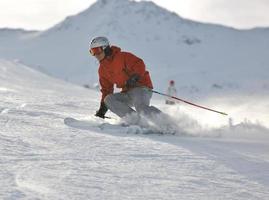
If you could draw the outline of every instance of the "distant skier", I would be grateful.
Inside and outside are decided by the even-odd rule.
[[[150,100],[152,96],[151,90],[153,87],[149,72],[145,70],[145,65],[142,59],[141,59],[129,52],[124,52],[118,47],[114,46],[110,46],[108,39],[105,37],[94,37],[90,43],[90,52],[99,62],[99,66],[98,73],[102,96],[99,109],[95,115],[101,118],[105,118],[105,115],[108,109],[120,117],[122,117],[135,112],[142,113],[149,115],[152,113],[161,112],[156,108],[150,105]],[[121,88],[123,90],[119,93],[114,93],[114,83],[117,88]]]
[[[166,94],[170,96],[177,96],[177,91],[176,89],[174,80],[172,80],[169,82],[169,86],[168,86]],[[170,105],[174,105],[175,103],[175,101],[171,98],[168,97],[165,102],[166,104]]]

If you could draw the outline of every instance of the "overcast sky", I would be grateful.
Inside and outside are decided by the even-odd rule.
[[[259,26],[263,26],[269,27],[269,0],[151,0],[155,3],[179,14],[180,16],[198,21],[216,23],[234,27],[239,29],[243,28],[251,28]],[[66,16],[76,14],[90,6],[96,0],[0,0],[0,27],[23,28],[27,29],[44,30],[63,20]]]

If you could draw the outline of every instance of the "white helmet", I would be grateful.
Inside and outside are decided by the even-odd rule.
[[[98,47],[103,47],[103,49],[106,47],[110,45],[108,39],[105,37],[96,37],[92,39],[90,43],[90,49]]]

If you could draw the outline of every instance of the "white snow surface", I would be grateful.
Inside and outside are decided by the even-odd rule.
[[[146,199],[190,200],[195,199],[207,200],[230,199],[269,200],[269,73],[269,36],[269,29],[256,29],[242,31],[211,24],[204,24],[184,19],[150,2],[139,2],[124,0],[99,0],[88,9],[77,15],[69,17],[57,25],[43,32],[6,29],[0,29],[0,72],[0,199]],[[164,105],[165,98],[154,94],[152,104],[171,117],[157,116],[148,128],[145,121],[138,125],[121,126],[122,120],[108,111],[112,119],[98,119],[94,115],[99,106],[100,92],[92,89],[87,89],[50,77],[35,70],[75,83],[92,85],[97,83],[97,62],[88,53],[88,45],[91,38],[98,35],[108,36],[112,43],[143,58],[151,74],[155,89],[164,92],[170,79],[175,80],[180,98],[230,114],[224,116],[181,103],[171,106]],[[72,125],[63,123],[70,117],[80,121]],[[126,122],[136,121],[131,116]]]
[[[223,109],[230,114],[229,117],[222,116],[185,105],[165,106],[164,100],[154,95],[152,104],[171,116],[178,126],[177,134],[140,134],[135,127],[124,127],[117,125],[120,121],[114,114],[107,112],[113,119],[102,120],[93,116],[99,105],[100,92],[76,86],[47,76],[17,62],[0,60],[0,183],[0,199],[119,199],[163,199],[176,200],[180,199],[189,200],[193,199],[216,200],[220,199],[253,200],[269,200],[269,142],[268,121],[268,96],[234,96],[222,98],[213,95],[208,99],[197,103],[212,105]],[[81,125],[75,128],[65,125],[63,120],[68,117],[73,117],[89,123],[85,126]]]

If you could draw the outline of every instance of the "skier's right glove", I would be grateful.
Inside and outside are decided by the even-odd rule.
[[[140,80],[140,76],[137,74],[133,74],[126,82],[126,86],[127,88],[131,88],[137,86],[137,82]]]
[[[105,117],[105,115],[108,109],[105,104],[104,102],[101,102],[99,110],[96,112],[95,116],[99,117],[104,119]]]

